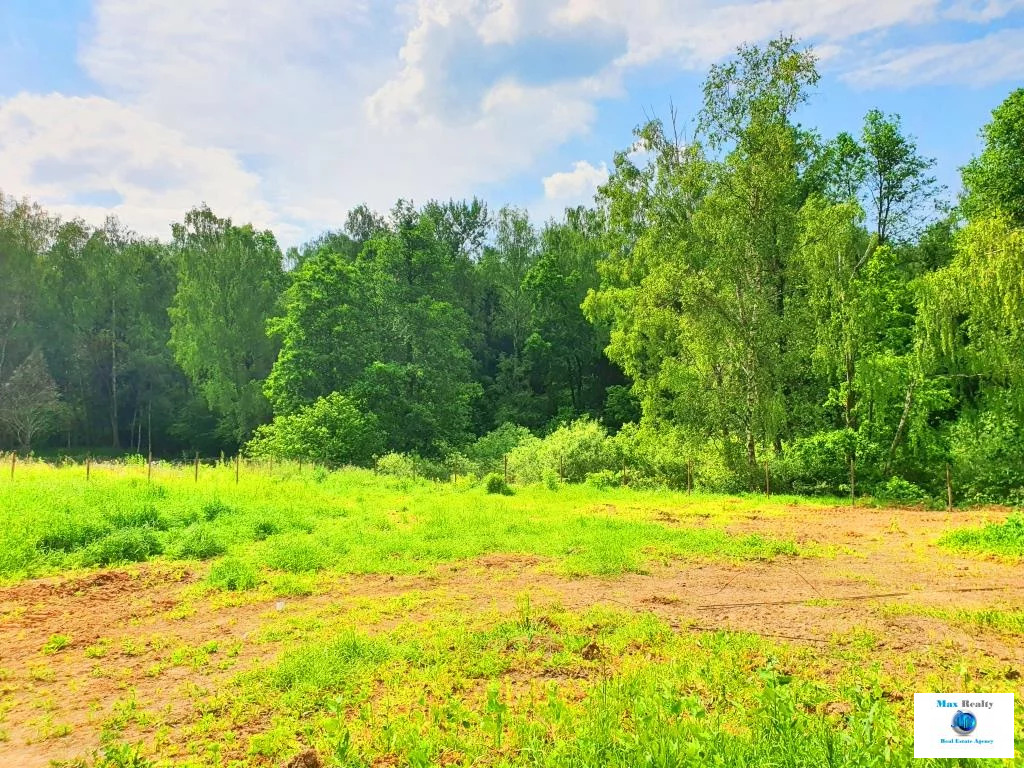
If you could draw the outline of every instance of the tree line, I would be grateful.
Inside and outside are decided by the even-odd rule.
[[[963,193],[951,206],[900,117],[872,110],[858,127],[827,139],[797,122],[819,78],[812,50],[784,36],[762,46],[747,46],[709,71],[697,115],[642,124],[592,205],[537,226],[518,208],[491,209],[480,200],[396,204],[385,216],[361,206],[348,213],[343,227],[283,254],[273,234],[221,218],[204,206],[188,212],[167,241],[139,238],[112,218],[100,229],[54,217],[29,202],[0,197],[0,440],[19,449],[87,446],[163,454],[248,449],[342,463],[368,464],[391,453],[452,462],[508,435],[568,438],[574,422],[592,440],[595,426],[617,446],[607,472],[630,463],[633,477],[680,486],[696,476],[705,487],[737,491],[761,485],[767,471],[782,488],[805,492],[849,492],[852,485],[906,499],[941,492],[951,471],[963,496],[979,500],[1024,501],[1024,88],[1012,92],[983,129],[984,151],[962,169]]]

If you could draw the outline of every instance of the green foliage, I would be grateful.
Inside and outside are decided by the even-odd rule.
[[[51,655],[58,653],[68,647],[71,641],[70,636],[63,634],[55,634],[50,636],[41,649],[44,654]]]
[[[383,450],[384,438],[375,415],[363,409],[350,397],[334,392],[290,414],[277,416],[271,424],[259,427],[245,449],[253,456],[269,456],[314,462],[336,467],[348,464],[366,466]]]
[[[904,503],[916,503],[927,502],[929,498],[928,494],[916,485],[899,477],[893,477],[884,483],[876,486],[874,493],[875,497],[883,501],[890,501]]]
[[[251,564],[236,557],[226,557],[216,562],[211,568],[208,578],[209,583],[220,589],[231,591],[246,591],[256,588],[261,581],[258,569]]]
[[[983,128],[982,135],[985,145],[981,155],[971,161],[963,170],[964,198],[962,202],[965,213],[972,219],[1001,213],[1007,216],[1018,226],[1024,226],[1024,88],[1017,88],[992,112],[992,120]]]
[[[568,425],[562,426],[543,439],[533,438],[524,440],[509,454],[509,470],[518,482],[537,483],[542,481],[545,471],[552,471],[570,482],[582,482],[588,473],[616,467],[618,457],[614,442],[610,440],[603,426],[591,419],[580,419]]]
[[[483,478],[483,485],[487,494],[513,495],[513,491],[505,480],[503,476],[497,473],[490,473]]]
[[[522,443],[532,437],[532,433],[524,427],[506,422],[490,432],[480,437],[466,449],[466,457],[476,465],[480,473],[494,472],[504,472],[504,458]]]
[[[1018,505],[1024,505],[1024,421],[1005,403],[994,401],[991,407],[980,412],[966,412],[951,429],[950,446],[957,498],[968,503],[988,503],[1004,501]]]
[[[276,307],[284,281],[281,253],[272,233],[255,231],[251,225],[236,227],[230,220],[216,217],[207,207],[189,210],[183,222],[172,226],[178,272],[177,289],[169,311],[171,322],[171,344],[178,364],[204,395],[209,407],[219,415],[224,435],[242,441],[267,415],[267,403],[262,393],[262,381],[270,371],[277,345],[266,335],[266,319]]]
[[[979,529],[962,529],[946,535],[940,540],[940,544],[953,549],[997,554],[1015,557],[1024,557],[1024,514],[1018,512],[1010,515],[1003,523],[990,523]]]
[[[101,566],[144,561],[163,552],[163,547],[155,532],[149,528],[125,528],[116,530],[86,547],[82,555],[82,564],[88,566]]]
[[[268,538],[265,542],[265,563],[271,568],[295,574],[317,572],[328,566],[333,559],[330,551],[318,542],[316,538],[308,535],[284,534]]]
[[[618,486],[620,483],[620,477],[616,473],[609,470],[600,470],[602,471],[588,473],[585,480],[586,484],[592,487],[600,489],[606,489]]]
[[[206,560],[222,554],[226,551],[226,546],[221,539],[209,526],[198,524],[189,527],[182,531],[174,551],[176,557],[180,559],[187,559]]]

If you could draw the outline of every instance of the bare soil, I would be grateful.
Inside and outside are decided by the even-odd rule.
[[[184,570],[154,565],[30,581],[0,590],[0,765],[30,768],[88,753],[99,746],[102,723],[133,694],[172,728],[195,716],[191,690],[209,690],[244,668],[271,663],[283,644],[246,642],[283,612],[300,616],[340,610],[340,599],[394,597],[414,591],[422,598],[412,619],[429,618],[431,605],[474,612],[514,610],[517,596],[528,590],[537,603],[556,602],[571,610],[601,605],[655,614],[680,631],[741,630],[797,643],[828,644],[871,633],[881,650],[933,653],[937,665],[945,648],[982,653],[1006,665],[1008,679],[1024,670],[1024,638],[975,630],[916,615],[888,616],[879,608],[890,602],[940,608],[971,610],[1024,607],[1024,565],[952,554],[934,544],[949,529],[1000,517],[1006,512],[985,509],[949,514],[916,510],[795,508],[740,516],[727,526],[730,531],[793,538],[822,555],[757,562],[663,562],[650,566],[649,572],[609,578],[564,578],[541,558],[494,554],[471,562],[442,565],[429,575],[340,577],[327,592],[304,598],[276,598],[219,607],[201,599],[194,613],[180,611],[183,593],[206,573],[202,566]],[[176,665],[153,674],[154,647],[202,646],[210,641],[225,649],[238,642],[238,653],[229,664]],[[712,524],[708,521],[655,509],[667,524]],[[52,655],[41,651],[50,637],[68,635],[71,645]],[[105,638],[107,653],[90,657],[84,650]]]

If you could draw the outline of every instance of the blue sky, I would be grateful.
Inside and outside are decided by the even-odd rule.
[[[684,119],[696,112],[703,73],[742,43],[763,41],[784,31],[816,47],[823,79],[800,120],[828,137],[843,129],[856,132],[868,108],[899,113],[923,152],[938,159],[937,174],[953,195],[958,185],[958,168],[978,150],[978,132],[994,107],[1024,80],[1024,0],[411,0],[395,4],[364,0],[0,0],[0,190],[9,195],[31,197],[57,213],[100,223],[109,212],[144,234],[164,236],[190,206],[206,200],[219,214],[273,228],[288,245],[343,223],[347,209],[363,201],[384,210],[399,196],[417,200],[480,195],[492,203],[525,206],[540,220],[591,198],[615,152],[631,144],[631,129],[649,115],[665,115],[672,100]]]

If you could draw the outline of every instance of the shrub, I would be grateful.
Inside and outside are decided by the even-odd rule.
[[[411,478],[416,476],[416,467],[415,463],[411,457],[404,454],[396,453],[392,452],[378,458],[375,467],[378,473],[400,478]]]
[[[916,503],[928,501],[929,497],[927,493],[915,484],[898,477],[892,477],[886,482],[876,487],[874,495],[880,500],[907,503]]]
[[[154,531],[149,528],[141,527],[139,528],[128,528],[116,530],[103,538],[93,543],[83,551],[82,565],[106,565],[144,561],[163,552],[162,546]]]
[[[976,503],[999,503],[1024,504],[1024,422],[1014,415],[1012,407],[1008,404],[994,400],[987,410],[962,416],[953,427],[950,434],[950,449],[953,461],[953,480],[960,500]]]
[[[208,579],[209,583],[218,588],[231,591],[243,591],[254,589],[260,583],[260,577],[257,568],[251,564],[230,556],[219,561],[212,566]]]
[[[246,446],[247,452],[254,456],[270,456],[315,462],[334,467],[345,465],[369,466],[373,457],[383,449],[384,437],[375,415],[361,407],[353,398],[338,392],[334,392],[291,414],[277,416],[271,424],[261,426]]]
[[[506,422],[490,432],[482,436],[466,449],[466,455],[468,459],[476,464],[479,472],[484,473],[504,471],[504,457],[534,435],[527,428]]]
[[[513,491],[507,483],[502,475],[495,473],[490,473],[484,479],[484,486],[487,493],[490,494],[513,495]]]
[[[226,550],[225,546],[208,527],[201,525],[194,525],[185,530],[175,550],[176,556],[183,559],[192,559],[205,560],[223,554]]]
[[[569,482],[582,482],[587,474],[605,469],[614,470],[619,458],[615,442],[609,439],[603,426],[590,419],[585,418],[560,427],[543,439],[532,437],[522,440],[509,456],[509,468],[517,480],[527,483],[541,482],[546,469],[555,472]]]
[[[620,485],[619,477],[613,472],[609,470],[602,470],[597,472],[588,473],[585,481],[587,485],[600,489],[606,489]]]
[[[561,482],[556,472],[550,469],[545,469],[542,473],[542,482],[548,490],[555,491],[561,486]]]

